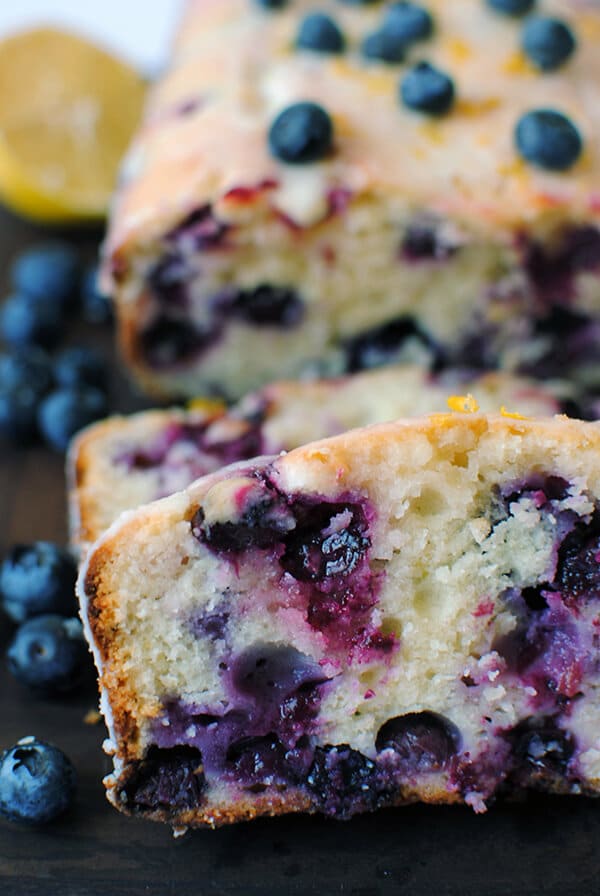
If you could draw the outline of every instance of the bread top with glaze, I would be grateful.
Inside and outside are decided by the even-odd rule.
[[[208,203],[225,219],[245,214],[254,202],[263,202],[293,224],[301,206],[302,226],[318,226],[330,213],[330,197],[340,191],[351,201],[378,200],[452,217],[471,230],[494,238],[523,230],[540,236],[559,225],[600,220],[600,5],[594,0],[537,0],[535,14],[562,18],[576,35],[577,47],[570,60],[554,71],[542,73],[529,63],[520,48],[524,19],[496,14],[484,0],[425,0],[435,22],[432,38],[412,44],[403,63],[390,65],[362,58],[360,42],[380,26],[389,1],[356,6],[335,0],[321,0],[316,9],[333,17],[347,39],[345,52],[334,55],[296,49],[295,40],[301,20],[316,8],[312,0],[293,0],[283,10],[265,10],[252,0],[189,0],[175,43],[171,67],[152,90],[144,123],[126,160],[108,243],[108,253],[146,251],[194,210]],[[276,160],[269,152],[267,137],[272,120],[287,106],[301,100],[317,101],[331,116],[334,128],[334,149],[326,161],[292,166]],[[529,110],[550,107],[566,114],[579,130],[584,144],[580,159],[565,173],[549,172],[525,162],[515,148],[514,131],[519,118]],[[457,95],[450,113],[432,118],[405,108],[399,98],[400,79],[412,65],[425,59],[452,77]]]

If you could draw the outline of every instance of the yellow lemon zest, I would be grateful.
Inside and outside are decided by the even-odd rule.
[[[198,397],[190,400],[187,404],[188,410],[193,411],[202,412],[210,415],[222,413],[226,410],[226,404],[222,400],[205,397]]]
[[[479,405],[475,398],[470,394],[465,395],[450,396],[447,400],[448,407],[452,411],[464,413],[476,413],[479,409]]]
[[[529,418],[517,412],[510,412],[504,407],[506,406],[501,406],[500,412],[503,417],[519,420],[525,420]]]

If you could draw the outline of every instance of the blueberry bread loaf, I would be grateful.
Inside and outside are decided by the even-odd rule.
[[[528,379],[494,371],[472,378],[463,372],[449,371],[433,376],[417,365],[382,369],[326,381],[276,383],[246,397],[227,413],[223,404],[199,402],[189,411],[176,409],[144,412],[128,417],[116,417],[91,426],[78,437],[71,448],[68,465],[70,489],[71,540],[74,547],[83,551],[124,511],[185,488],[197,478],[230,463],[265,454],[273,454],[356,427],[447,409],[447,396],[461,392],[472,393],[482,411],[499,411],[502,406],[530,415],[553,415],[564,407],[568,388],[558,382],[544,386]]]
[[[106,245],[105,271],[116,297],[124,355],[145,389],[164,396],[193,395],[211,388],[232,398],[276,378],[293,377],[316,362],[330,375],[371,366],[416,352],[434,366],[454,364],[515,369],[544,377],[565,372],[592,391],[597,387],[600,332],[600,11],[596,3],[556,0],[519,3],[523,15],[507,15],[508,4],[486,0],[424,0],[422,5],[404,2],[354,2],[298,0],[270,3],[257,0],[190,0],[170,69],[153,91],[145,122],[126,161]]]
[[[78,584],[84,622],[97,662],[114,772],[105,780],[109,798],[119,809],[182,827],[227,822],[292,811],[321,812],[343,820],[358,812],[411,801],[464,802],[480,813],[498,795],[533,788],[562,793],[597,793],[600,788],[600,713],[598,647],[600,616],[600,425],[560,417],[536,420],[456,413],[376,425],[310,444],[282,456],[239,463],[195,482],[187,490],[121,516],[89,554]]]

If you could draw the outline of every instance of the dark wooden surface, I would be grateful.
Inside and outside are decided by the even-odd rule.
[[[80,786],[75,806],[67,816],[45,829],[31,832],[0,821],[0,896],[139,896],[143,894],[235,894],[239,896],[274,894],[350,894],[357,896],[404,893],[413,896],[505,896],[560,896],[585,896],[599,891],[600,804],[585,799],[536,799],[519,806],[498,806],[479,818],[467,809],[421,807],[384,811],[343,824],[320,819],[296,817],[262,821],[215,831],[194,832],[175,842],[166,827],[121,817],[105,800],[101,780],[109,765],[101,751],[104,727],[85,725],[82,717],[97,704],[93,685],[71,697],[51,702],[32,697],[9,677],[3,655],[13,627],[0,615],[0,751],[28,733],[52,741],[66,751],[78,769]],[[41,538],[65,542],[66,524],[62,459],[42,447],[22,452],[3,449],[0,458],[0,556],[13,543]],[[42,233],[0,213],[0,277],[5,287],[7,263],[19,249],[33,242]],[[123,409],[137,403],[118,380],[113,388],[113,404]],[[107,348],[110,338],[104,330],[75,330],[68,337],[82,336]],[[97,234],[76,235],[85,252],[93,253]]]

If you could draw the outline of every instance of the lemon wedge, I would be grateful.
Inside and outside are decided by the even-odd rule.
[[[25,31],[11,36],[0,42],[0,198],[16,212],[40,222],[63,222],[100,219],[105,216],[120,162],[140,119],[146,90],[145,82],[135,70],[81,37],[48,27]]]

